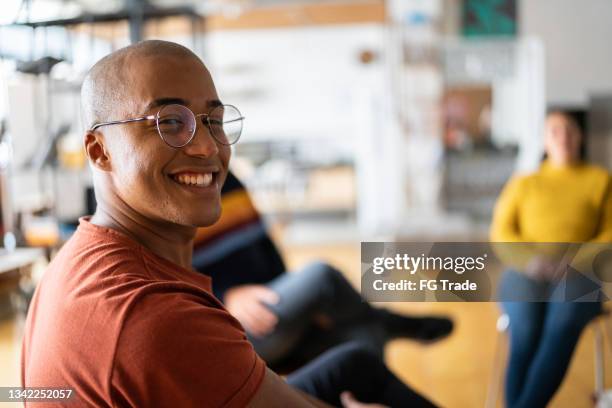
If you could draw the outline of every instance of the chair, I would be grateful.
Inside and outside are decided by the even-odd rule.
[[[604,398],[610,398],[610,395],[606,395],[605,384],[605,357],[604,334],[607,330],[608,344],[610,348],[609,352],[612,356],[612,311],[607,308],[605,303],[604,308],[601,314],[591,321],[588,326],[594,332],[594,366],[595,388],[592,397],[595,404],[601,403],[601,407],[609,407],[606,402],[602,402]],[[507,341],[507,337],[502,335],[508,331],[510,322],[508,314],[501,314],[497,320],[496,325],[496,329],[499,334],[496,346],[491,375],[489,382],[485,404],[485,408],[496,408],[502,384],[503,373],[504,351],[506,348],[503,343]]]

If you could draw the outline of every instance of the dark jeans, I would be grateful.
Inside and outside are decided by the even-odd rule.
[[[583,328],[601,312],[601,303],[597,302],[505,302],[501,305],[510,318],[510,353],[507,368],[505,390],[506,404],[508,408],[530,407],[545,407],[552,398],[562,381]],[[511,290],[517,293],[531,293],[549,291],[553,297],[551,288],[547,288],[547,283],[533,280],[518,271],[507,271],[502,278],[500,292]]]
[[[279,319],[275,330],[266,337],[260,338],[248,335],[258,354],[274,369],[288,366],[297,367],[304,364],[331,347],[349,341],[357,341],[381,357],[385,340],[385,330],[377,311],[361,298],[340,272],[325,263],[315,261],[299,271],[285,274],[266,284],[279,295],[280,300],[277,304],[268,306]],[[323,315],[332,323],[328,328],[321,327],[313,321],[317,315]]]
[[[343,391],[351,391],[357,400],[368,403],[379,403],[391,407],[434,407],[433,404],[411,390],[393,375],[383,363],[379,356],[369,348],[360,343],[350,342],[336,347],[326,352],[310,363],[289,376],[286,381],[291,385],[334,406],[340,406],[339,394]]]

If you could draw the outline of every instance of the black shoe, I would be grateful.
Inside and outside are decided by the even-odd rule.
[[[383,314],[384,324],[390,338],[405,337],[425,342],[433,342],[448,336],[453,331],[453,323],[449,318],[433,317],[408,317],[386,311]]]

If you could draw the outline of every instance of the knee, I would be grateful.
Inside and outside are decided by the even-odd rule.
[[[541,334],[542,328],[540,323],[529,319],[519,321],[517,318],[510,321],[510,336],[515,349],[521,349],[537,342]]]
[[[309,275],[312,279],[318,282],[331,282],[343,277],[342,274],[336,269],[329,264],[323,261],[315,261],[310,263],[309,263],[305,270]]]

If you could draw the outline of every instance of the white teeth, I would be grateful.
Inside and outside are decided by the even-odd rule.
[[[213,177],[212,173],[199,173],[197,174],[180,174],[173,177],[175,181],[181,184],[190,185],[196,185],[200,187],[204,187],[208,186],[212,183]]]
[[[212,173],[205,173],[203,176],[203,180],[202,185],[207,186],[211,184],[213,180],[213,176]]]

